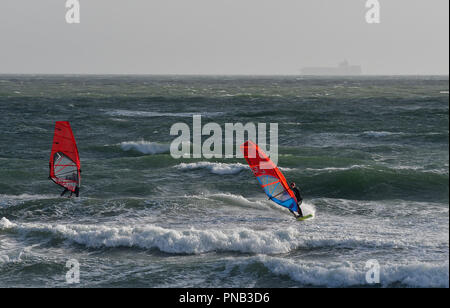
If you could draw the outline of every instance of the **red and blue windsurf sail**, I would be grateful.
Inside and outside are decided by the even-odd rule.
[[[50,179],[55,183],[73,192],[78,193],[81,183],[81,168],[78,150],[74,136],[69,122],[65,121],[58,121],[55,125],[54,137],[53,142],[49,165],[50,169]]]
[[[290,188],[284,176],[279,169],[260,148],[260,147],[251,141],[247,141],[240,147],[248,164],[262,187],[269,198],[271,200],[279,205],[294,211],[298,211],[298,207],[296,198],[293,192]]]

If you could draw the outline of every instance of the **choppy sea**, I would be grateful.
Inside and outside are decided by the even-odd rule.
[[[80,287],[449,287],[449,77],[369,77],[347,78],[185,76],[33,76],[0,75],[0,287],[66,287],[67,260],[76,259],[80,267]],[[279,164],[288,181],[294,181],[302,188],[305,212],[315,214],[313,219],[298,223],[287,211],[268,201],[244,159],[173,159],[169,152],[171,126],[179,121],[192,126],[192,115],[202,115],[203,123],[279,123]],[[55,121],[70,120],[78,146],[83,172],[80,198],[60,198],[62,189],[48,180],[48,165]],[[377,260],[380,272],[379,284],[370,285],[366,279],[368,260]]]

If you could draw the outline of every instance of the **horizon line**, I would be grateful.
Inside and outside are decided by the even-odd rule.
[[[169,76],[206,77],[255,77],[309,77],[337,77],[335,78],[344,77],[449,77],[449,73],[443,74],[394,74],[369,74],[347,75],[316,75],[294,74],[268,74],[264,73],[256,74],[241,73],[225,74],[199,73],[0,73],[0,76],[71,76],[144,76]]]

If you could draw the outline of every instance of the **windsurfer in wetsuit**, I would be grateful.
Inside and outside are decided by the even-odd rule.
[[[75,194],[76,195],[74,196],[79,197],[79,188],[80,187],[76,186],[75,191],[71,191],[69,198],[71,198],[73,194],[74,192]],[[70,190],[66,188],[65,189],[61,194],[61,196],[62,198],[65,194],[66,193]]]
[[[78,179],[78,175],[75,173],[74,173],[70,176],[68,176],[64,179],[72,181],[77,181]],[[74,196],[79,197],[79,188],[77,184],[74,191],[71,191],[71,193],[69,197],[70,199],[72,196],[74,192],[75,194],[76,195]],[[61,193],[61,197],[65,195],[69,190],[70,189],[65,188],[65,190]],[[78,171],[81,173],[81,170]]]
[[[296,186],[295,182],[292,182],[290,186],[291,186],[291,190],[292,190],[297,200],[298,208],[298,214],[300,215],[296,218],[300,218],[303,217],[303,214],[300,207],[302,203],[303,198],[301,196],[300,191]],[[292,213],[295,215],[293,211],[291,210],[290,209],[291,213]]]
[[[70,190],[66,188],[64,188],[66,189],[62,192],[60,196],[63,197],[65,194],[66,193]]]
[[[75,197],[79,197],[79,188],[77,184],[74,191],[72,191],[69,197],[70,199],[75,192]],[[73,175],[71,176],[66,177],[66,180],[77,181],[78,179],[78,178],[77,174],[73,173]],[[66,189],[61,193],[61,197],[65,195],[69,190],[68,188],[64,188]],[[81,173],[81,170],[80,171]]]

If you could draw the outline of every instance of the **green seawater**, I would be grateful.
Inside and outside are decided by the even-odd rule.
[[[78,259],[82,268],[80,287],[251,287],[366,286],[364,264],[371,259],[377,259],[382,267],[381,286],[448,287],[449,233],[449,77],[351,77],[346,78],[187,76],[30,76],[0,75],[0,286],[65,286],[66,260]],[[301,187],[306,211],[315,217],[299,224],[288,212],[268,201],[244,159],[173,159],[168,149],[175,136],[170,135],[171,125],[184,122],[192,127],[192,115],[201,115],[203,124],[214,122],[224,127],[225,123],[278,123],[279,164],[288,181],[294,181]],[[48,165],[55,121],[70,121],[79,149],[82,167],[81,199],[59,198],[61,188],[48,180]]]

